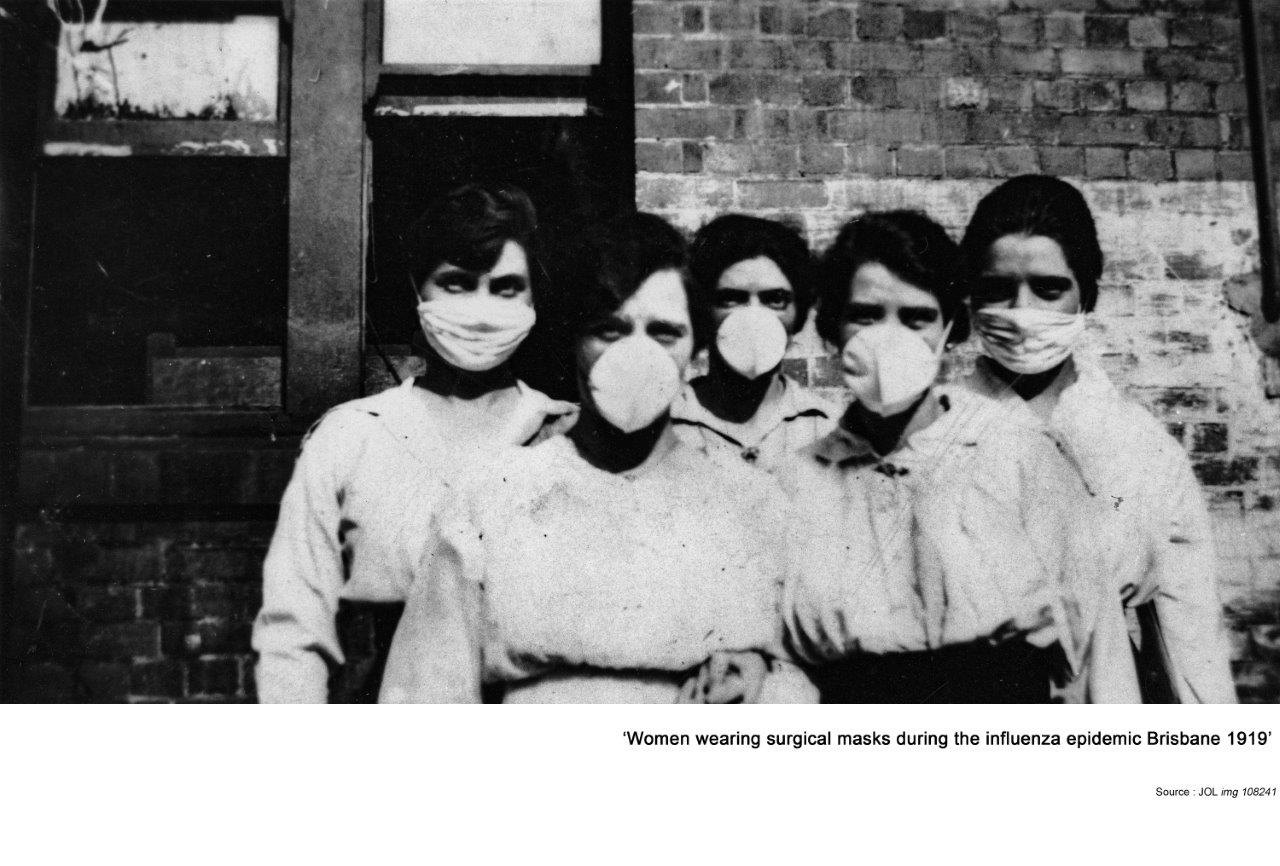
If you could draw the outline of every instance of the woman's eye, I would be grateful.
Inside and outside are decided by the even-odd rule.
[[[764,292],[760,297],[762,302],[766,307],[776,310],[782,310],[787,308],[792,302],[792,296],[788,291]]]

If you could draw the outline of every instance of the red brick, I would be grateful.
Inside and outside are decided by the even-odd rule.
[[[897,78],[895,91],[896,95],[895,103],[897,107],[913,109],[935,109],[940,107],[942,86],[938,78],[908,76]]]
[[[1179,16],[1170,20],[1169,31],[1170,43],[1175,46],[1208,47],[1230,50],[1239,50],[1239,29],[1237,21],[1223,18],[1195,17]]]
[[[1211,150],[1177,150],[1174,155],[1177,179],[1182,180],[1214,180],[1216,175],[1215,153]]]
[[[99,623],[129,621],[137,619],[140,612],[138,588],[129,586],[79,587],[75,593],[75,610],[88,620]]]
[[[1123,17],[1087,15],[1085,19],[1085,30],[1086,44],[1092,47],[1107,48],[1123,48],[1129,43],[1129,19]]]
[[[187,695],[195,697],[204,697],[213,696],[234,697],[242,695],[240,667],[240,660],[233,656],[196,659],[188,663],[188,678]]]
[[[707,103],[709,99],[707,81],[707,76],[702,73],[682,73],[681,78],[681,100],[683,104],[698,103]]]
[[[1212,453],[1220,453],[1228,451],[1228,425],[1211,421],[1210,423],[1197,423],[1192,426],[1192,439],[1190,449],[1195,452]]]
[[[1252,181],[1254,177],[1251,157],[1248,152],[1230,151],[1222,151],[1217,154],[1218,170],[1223,181],[1239,180]]]
[[[1182,148],[1213,147],[1221,143],[1221,136],[1217,119],[1208,117],[1184,117],[1165,116],[1155,118],[1152,124],[1151,140],[1172,147]]]
[[[759,22],[760,32],[765,35],[804,35],[807,22],[805,14],[802,10],[790,7],[768,6],[762,6],[759,11]]]
[[[1041,39],[1041,18],[1033,15],[1001,15],[997,17],[998,39],[1000,43],[1011,45],[1036,45]]]
[[[1154,77],[1173,79],[1183,79],[1187,78],[1209,82],[1223,82],[1237,79],[1240,74],[1239,60],[1233,59],[1217,59],[1201,57],[1196,51],[1167,49],[1150,53],[1148,60],[1149,73]]]
[[[1061,118],[1061,142],[1067,144],[1147,144],[1150,140],[1146,118],[1135,116],[1114,117],[1110,116],[1080,116],[1072,115]]]
[[[1083,107],[1086,111],[1099,112],[1117,111],[1121,106],[1121,86],[1119,82],[1113,81],[1095,81],[1082,84],[1080,92]]]
[[[120,702],[126,699],[130,692],[130,664],[126,662],[89,662],[77,666],[76,678],[82,690],[79,699],[90,702]]]
[[[996,17],[984,11],[959,9],[950,12],[949,28],[951,39],[958,42],[972,42],[985,43],[993,41],[998,38],[998,27]]]
[[[1057,53],[1050,49],[1029,49],[997,46],[994,51],[994,62],[999,69],[1009,74],[1050,74],[1057,72]]]
[[[1079,83],[1068,79],[1053,79],[1033,82],[1033,96],[1034,104],[1040,107],[1049,108],[1059,111],[1070,112],[1078,109],[1080,102]]]
[[[1166,19],[1154,17],[1135,17],[1128,20],[1128,41],[1131,46],[1137,48],[1162,48],[1168,46],[1168,40]]]
[[[756,10],[752,7],[715,5],[710,8],[709,21],[709,29],[714,32],[721,33],[730,33],[753,32],[757,29]]]
[[[820,180],[760,181],[742,180],[737,183],[738,203],[741,207],[749,209],[772,209],[821,207],[828,204],[827,186]]]
[[[901,176],[926,177],[941,177],[943,173],[943,149],[936,146],[916,146],[906,145],[898,149],[896,156],[897,174]]]
[[[1142,51],[1126,49],[1084,49],[1068,48],[1061,51],[1061,65],[1063,74],[1102,75],[1122,77],[1140,77],[1144,70],[1144,56]]]
[[[831,75],[805,75],[801,81],[801,99],[804,104],[815,106],[838,106],[846,104],[849,98],[848,80],[845,76]]]
[[[1089,147],[1084,149],[1085,157],[1085,175],[1091,179],[1124,178],[1127,173],[1125,154],[1123,150],[1116,148]]]
[[[833,111],[830,115],[830,134],[834,139],[852,142],[892,143],[938,141],[939,126],[937,114],[900,110],[874,111]]]
[[[1164,81],[1132,81],[1126,83],[1124,87],[1126,108],[1136,111],[1153,112],[1164,111],[1168,106],[1167,85]]]
[[[1247,111],[1247,98],[1245,85],[1241,82],[1230,82],[1216,85],[1214,93],[1214,107],[1221,112],[1228,112],[1243,113]]]
[[[1068,12],[1054,12],[1044,17],[1044,42],[1049,45],[1056,46],[1082,46],[1085,41],[1085,18],[1083,14]]]
[[[853,38],[854,28],[852,12],[846,8],[833,8],[814,13],[809,17],[805,31],[806,35],[812,38],[840,40],[847,40]]]
[[[174,660],[135,662],[131,667],[129,691],[132,695],[145,698],[161,698],[180,699],[184,693],[184,679],[185,671],[182,663]]]
[[[160,627],[158,623],[140,621],[89,625],[84,629],[84,655],[88,658],[111,659],[137,657],[156,657],[160,650]]]
[[[1170,153],[1164,149],[1154,149],[1140,148],[1130,151],[1128,162],[1129,175],[1132,179],[1141,180],[1159,181],[1172,179],[1173,175]]]
[[[1046,174],[1059,177],[1081,176],[1085,174],[1085,163],[1084,152],[1083,148],[1061,147],[1040,147],[1039,152],[1041,170]]]
[[[1039,166],[1035,149],[1028,146],[992,147],[989,156],[993,172],[998,177],[1011,177],[1031,173],[1035,173],[1039,170]]]
[[[876,4],[859,5],[857,17],[857,34],[859,39],[867,41],[894,41],[902,34],[904,16],[902,7]]]
[[[1025,79],[999,79],[988,82],[989,105],[992,110],[999,111],[1030,111],[1034,105],[1033,93],[1034,83]]]
[[[812,142],[802,144],[799,150],[800,170],[802,175],[838,175],[844,171],[846,149],[845,145]]]
[[[989,177],[991,173],[991,165],[987,158],[988,148],[981,146],[951,146],[946,149],[945,158],[946,177],[961,179],[968,178]]]
[[[894,163],[893,154],[888,147],[876,145],[855,145],[848,148],[848,170],[851,175],[863,175],[875,177],[885,177],[894,175]]]
[[[633,3],[632,12],[633,30],[636,35],[653,34],[674,34],[679,31],[680,19],[680,9],[677,5],[667,2]]]
[[[897,93],[895,78],[889,77],[855,75],[850,80],[851,101],[855,104],[871,108],[881,108],[890,106],[896,103]]]
[[[927,40],[944,38],[947,34],[947,16],[945,10],[921,10],[908,8],[904,10],[903,33],[906,39],[913,41]]]
[[[703,155],[706,145],[698,142],[681,142],[681,171],[685,173],[701,173],[703,166]]]
[[[756,80],[757,98],[765,105],[795,106],[800,104],[800,81],[798,77],[791,75],[778,75],[763,73],[754,73]]]
[[[733,128],[733,113],[727,109],[641,108],[636,111],[636,135],[640,138],[682,138],[703,139],[730,136]]]
[[[782,42],[768,42],[757,40],[738,40],[730,43],[727,55],[728,66],[732,69],[751,69],[784,70],[794,68],[795,64],[789,57],[789,44]]]
[[[1171,110],[1182,112],[1208,112],[1212,106],[1208,86],[1200,82],[1184,81],[1173,83],[1171,90],[1172,94],[1170,105]]]
[[[680,74],[652,72],[637,72],[634,76],[635,85],[634,96],[636,103],[680,103],[682,94]]]
[[[1193,469],[1201,484],[1208,486],[1232,486],[1258,480],[1258,457],[1242,457],[1229,460],[1213,458],[1205,458],[1193,462]]]
[[[636,152],[636,165],[637,171],[669,173],[677,173],[681,171],[683,163],[681,146],[679,142],[654,142],[638,141],[635,146]]]
[[[713,70],[723,67],[725,52],[724,43],[707,40],[654,39],[637,39],[634,43],[634,64],[636,69],[668,69]]]
[[[683,7],[682,14],[681,28],[684,33],[689,34],[695,34],[703,32],[706,28],[706,17],[703,8],[699,6],[687,5]]]
[[[866,70],[878,73],[886,73],[914,71],[920,67],[919,56],[907,46],[902,45],[870,43],[848,45],[847,61],[838,67],[856,70]],[[949,50],[941,52],[948,57],[952,56],[955,52]]]
[[[717,75],[708,79],[708,96],[710,102],[720,105],[750,105],[757,97],[757,82],[755,74],[743,72],[731,72]]]

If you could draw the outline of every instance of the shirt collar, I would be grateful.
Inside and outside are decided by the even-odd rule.
[[[858,465],[876,463],[891,455],[878,455],[868,439],[847,429],[842,420],[828,435],[819,439],[805,450],[821,463],[839,465]],[[917,409],[905,430],[900,445],[895,454],[907,447],[922,449],[934,439],[944,425],[938,423],[953,407],[955,396],[950,390],[936,385]]]
[[[762,439],[782,425],[803,417],[835,418],[838,413],[835,407],[785,374],[777,373],[765,401],[769,405],[767,418],[754,419],[751,425]],[[685,386],[670,414],[675,423],[703,426],[739,446],[744,445],[739,439],[745,425],[726,421],[716,416],[701,404],[691,382]]]

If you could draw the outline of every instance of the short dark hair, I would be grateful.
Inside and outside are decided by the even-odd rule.
[[[867,213],[846,223],[821,259],[818,271],[819,300],[816,326],[819,336],[838,346],[852,280],[860,266],[870,263],[879,263],[899,278],[933,295],[938,301],[944,321],[952,323],[948,343],[962,343],[968,336],[968,319],[961,294],[955,287],[954,273],[959,249],[943,227],[919,211],[897,210]]]
[[[456,188],[433,200],[419,217],[410,224],[401,237],[402,248],[415,291],[419,290],[424,280],[445,261],[471,271],[487,270],[496,263],[506,242],[513,241],[520,245],[528,256],[531,275],[535,270],[535,236],[537,228],[536,211],[527,194],[516,186],[470,183]]]
[[[961,243],[961,272],[966,296],[972,288],[972,281],[986,267],[991,248],[1000,238],[1010,235],[1047,236],[1059,244],[1080,288],[1082,309],[1092,311],[1096,304],[1099,280],[1103,269],[1103,257],[1092,212],[1080,191],[1065,181],[1046,175],[1023,175],[1011,179],[997,187],[979,202]]]
[[[692,294],[687,244],[681,234],[663,219],[655,215],[641,212],[624,215],[606,223],[577,249],[571,278],[566,285],[558,287],[554,313],[559,331],[567,343],[574,343],[591,324],[617,311],[651,275],[664,270],[676,270],[682,275],[688,296]],[[690,313],[694,321],[695,340],[699,329],[696,313],[691,302]]]
[[[690,249],[691,267],[694,279],[693,305],[711,311],[714,307],[714,294],[722,274],[736,263],[765,256],[775,263],[791,285],[795,297],[796,317],[795,331],[804,326],[812,301],[813,264],[810,249],[797,231],[781,222],[740,214],[726,214],[711,220],[696,233]]]

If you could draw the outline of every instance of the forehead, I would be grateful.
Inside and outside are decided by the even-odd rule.
[[[767,256],[758,256],[753,258],[739,261],[724,270],[718,280],[718,287],[725,289],[765,289],[790,288],[790,283],[777,263]]]
[[[1004,235],[992,244],[988,260],[987,273],[1030,273],[1035,274],[1073,276],[1061,245],[1053,239],[1042,235],[1019,235]]]
[[[661,320],[685,324],[690,322],[687,296],[683,279],[679,271],[668,269],[656,272],[645,279],[635,293],[624,302],[617,313],[621,317],[635,321]]]
[[[528,257],[523,247],[515,241],[507,240],[502,247],[498,257],[490,269],[473,271],[450,261],[443,261],[436,269],[437,273],[443,270],[452,269],[462,270],[478,274],[487,273],[493,278],[505,276],[528,276]]]
[[[860,266],[854,274],[850,284],[849,304],[872,304],[888,308],[919,307],[941,310],[938,300],[930,293],[900,278],[883,265],[876,262],[869,262]]]

